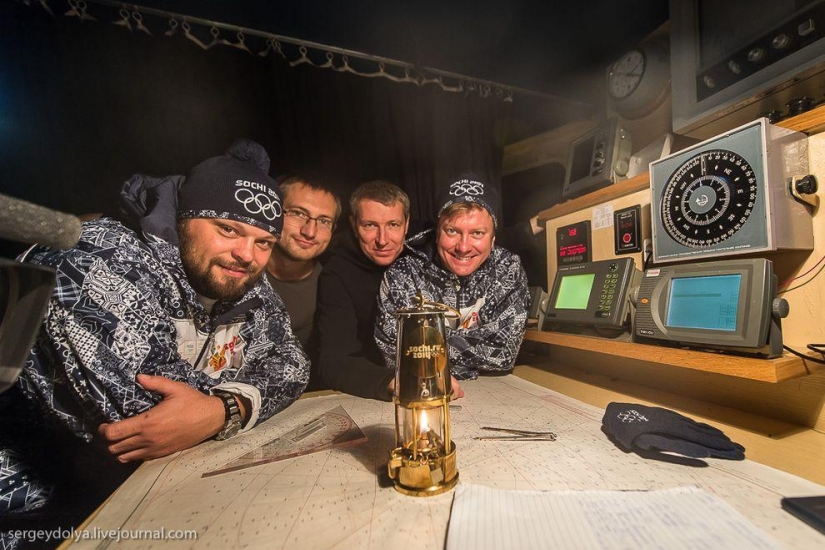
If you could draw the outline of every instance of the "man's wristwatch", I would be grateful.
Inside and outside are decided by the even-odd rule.
[[[225,411],[225,423],[223,428],[215,437],[216,440],[225,440],[237,434],[240,430],[242,426],[242,421],[240,408],[237,399],[234,394],[223,391],[215,391],[213,395],[220,398],[223,403]]]

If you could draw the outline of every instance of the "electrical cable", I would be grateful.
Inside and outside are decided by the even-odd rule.
[[[810,350],[820,354],[821,356],[822,354],[824,359],[825,357],[825,344],[808,344],[806,347]]]
[[[652,256],[652,245],[647,245],[644,249],[642,255],[642,270],[643,274],[647,269],[649,264],[650,259]]]
[[[778,296],[779,295],[801,288],[806,285],[813,281],[825,268],[825,264],[823,264],[811,278],[805,282],[793,287],[776,292]]]
[[[805,273],[798,275],[794,277],[791,277],[779,283],[779,287],[785,286],[793,281],[804,277],[813,271],[821,263],[825,260],[825,256],[823,256],[809,269]]]
[[[825,364],[825,359],[821,359],[815,358],[803,353],[793,349],[786,345],[783,345],[783,348],[787,351],[805,360],[820,364]],[[819,347],[825,347],[825,344],[810,344],[806,347],[821,354],[824,352],[815,348]]]

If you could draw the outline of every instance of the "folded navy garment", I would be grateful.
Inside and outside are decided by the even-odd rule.
[[[614,402],[607,406],[602,422],[605,432],[612,436],[621,447],[629,451],[640,450],[654,450],[677,453],[684,456],[696,458],[715,457],[736,460],[744,460],[744,446],[730,440],[723,432],[707,424],[697,422],[676,412],[667,409],[636,404]]]

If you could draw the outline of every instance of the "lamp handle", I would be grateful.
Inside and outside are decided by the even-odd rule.
[[[428,308],[436,311],[443,312],[448,317],[460,318],[461,316],[460,312],[454,308],[445,304],[438,302],[428,300],[424,298],[423,294],[417,293],[414,298],[414,304],[417,308],[426,309]]]

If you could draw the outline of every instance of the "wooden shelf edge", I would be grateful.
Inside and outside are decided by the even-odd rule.
[[[825,104],[795,116],[778,122],[777,126],[809,134],[814,134],[825,130]]]
[[[620,342],[607,339],[569,334],[534,330],[526,330],[525,340],[642,361],[658,364],[771,383],[777,383],[811,374],[802,359],[789,355],[774,359],[753,358],[629,342]]]
[[[555,205],[543,211],[538,214],[538,222],[542,223],[587,208],[599,205],[611,200],[649,188],[650,182],[648,172],[639,175],[580,197]]]
[[[554,129],[505,146],[502,159],[502,176],[507,176],[527,170],[555,162],[564,165],[567,159],[569,144],[574,140],[598,125],[600,119],[597,115],[585,119],[575,120]]]

